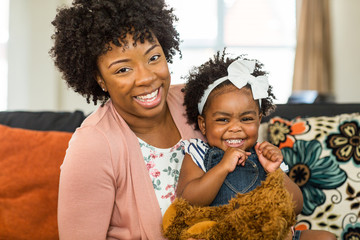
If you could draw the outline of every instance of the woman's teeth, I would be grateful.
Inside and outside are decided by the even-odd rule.
[[[135,97],[140,101],[142,102],[146,102],[153,101],[155,99],[156,99],[158,93],[158,89],[153,92],[146,95],[139,96]]]

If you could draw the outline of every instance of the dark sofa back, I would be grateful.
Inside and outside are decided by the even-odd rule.
[[[32,130],[53,131],[57,131],[74,132],[76,128],[80,126],[80,125],[86,117],[82,111],[66,112],[40,111],[4,111],[0,113],[0,124],[2,124],[11,127],[27,129]]]
[[[330,116],[346,113],[351,113],[360,112],[360,103],[339,104],[329,103],[316,103],[312,104],[278,104],[274,112],[267,116],[262,119],[262,122],[267,122],[271,117],[279,116],[285,118],[289,120],[299,116],[304,117]]]

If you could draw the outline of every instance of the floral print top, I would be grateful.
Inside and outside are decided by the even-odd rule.
[[[141,150],[144,157],[144,160],[154,187],[155,193],[159,203],[162,214],[163,215],[175,198],[175,190],[178,182],[180,170],[185,153],[181,144],[181,140],[174,146],[170,148],[166,149],[161,149],[150,145],[142,140],[138,138]]]

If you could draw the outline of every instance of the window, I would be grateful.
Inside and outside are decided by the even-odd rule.
[[[269,82],[274,88],[274,92],[277,99],[276,103],[286,103],[287,100],[291,93],[293,69],[296,43],[296,0],[290,0],[286,1],[280,0],[199,0],[194,1],[188,0],[166,0],[169,5],[175,9],[175,13],[179,20],[176,26],[183,41],[181,47],[183,58],[174,57],[174,64],[170,65],[170,69],[172,72],[172,84],[181,83],[185,81],[182,77],[185,76],[192,67],[203,63],[213,56],[218,50],[222,51],[225,46],[228,53],[236,55],[243,54],[247,54],[247,58],[257,59],[264,64],[264,69],[269,72]]]
[[[7,55],[6,51],[8,38],[9,36],[8,26],[9,20],[8,22],[9,17],[8,13],[9,9],[9,1],[7,0],[3,0],[1,1],[0,2],[0,111],[5,110],[6,110],[7,106],[7,81],[8,79],[7,74],[8,70],[7,63]]]

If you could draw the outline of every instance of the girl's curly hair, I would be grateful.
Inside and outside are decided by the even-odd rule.
[[[200,115],[198,108],[198,104],[208,86],[218,79],[227,75],[227,67],[233,62],[238,59],[251,60],[244,58],[245,55],[241,55],[234,58],[230,58],[226,57],[226,49],[224,49],[221,55],[220,50],[214,56],[214,58],[209,60],[200,66],[191,69],[187,77],[187,82],[185,86],[182,90],[185,94],[184,99],[184,105],[186,108],[186,112],[188,123],[194,125],[195,129],[199,129],[198,124],[198,115]],[[266,116],[275,109],[275,105],[273,104],[273,100],[276,99],[272,91],[272,86],[269,86],[267,98],[261,100],[261,106],[260,113],[264,116]],[[267,75],[268,73],[262,70],[263,64],[256,60],[255,70],[252,74],[254,77],[258,76]],[[217,86],[214,90],[218,90],[233,83],[227,80]],[[207,101],[202,112],[206,112],[208,105]],[[251,88],[248,83],[246,87]]]
[[[54,45],[49,52],[54,61],[56,66],[61,72],[69,87],[85,97],[89,104],[91,99],[96,106],[98,100],[103,104],[109,97],[108,92],[103,92],[95,79],[96,74],[98,70],[97,65],[97,58],[111,49],[109,43],[113,44],[120,47],[126,47],[128,43],[126,39],[127,34],[132,34],[135,46],[137,42],[144,43],[144,41],[154,42],[155,36],[163,49],[167,61],[171,63],[174,55],[178,52],[181,57],[181,52],[179,48],[180,39],[178,33],[174,27],[173,23],[179,19],[173,14],[173,8],[168,8],[163,0],[74,0],[71,7],[64,7],[57,9],[57,14],[52,23],[55,27],[55,33],[51,36],[54,41]]]

